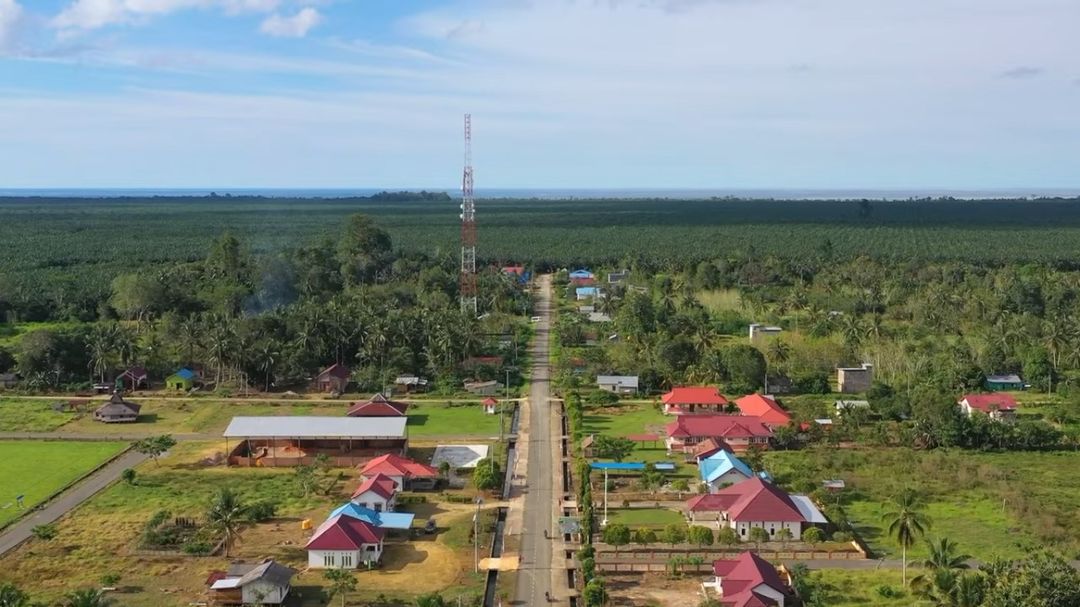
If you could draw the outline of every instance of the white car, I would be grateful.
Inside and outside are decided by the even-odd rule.
[[[535,323],[542,321],[540,316],[533,316],[532,318],[531,316],[530,322]]]

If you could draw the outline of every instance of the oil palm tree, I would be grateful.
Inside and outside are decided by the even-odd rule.
[[[882,514],[882,520],[888,525],[887,531],[890,536],[894,537],[902,549],[902,579],[905,587],[907,584],[907,550],[915,543],[918,538],[923,536],[930,525],[930,521],[922,511],[924,503],[920,495],[913,490],[909,489],[899,494],[891,505],[891,509]]]
[[[941,538],[937,541],[927,540],[928,556],[921,563],[924,573],[912,579],[911,585],[916,588],[926,584],[932,583],[933,575],[940,571],[958,572],[969,568],[967,561],[972,557],[967,554],[960,553],[956,543],[951,541],[947,538]]]
[[[214,497],[207,512],[206,519],[210,528],[220,533],[223,540],[224,555],[227,559],[232,545],[240,539],[242,527],[249,519],[249,507],[233,492],[227,488],[223,488]]]
[[[81,589],[67,593],[59,603],[60,607],[109,607],[115,603],[101,591],[96,589]]]
[[[26,607],[30,604],[28,595],[17,587],[9,583],[0,584],[0,607]]]

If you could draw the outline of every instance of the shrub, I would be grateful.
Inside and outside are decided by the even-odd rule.
[[[115,587],[121,579],[120,575],[116,573],[107,573],[109,574],[102,575],[100,579],[102,586],[107,587]]]
[[[125,468],[121,474],[121,478],[126,484],[131,485],[136,485],[136,470],[129,468]]]
[[[249,510],[249,516],[252,522],[258,523],[267,521],[275,517],[276,513],[276,504],[268,501],[262,501],[252,504]]]
[[[890,586],[886,585],[880,585],[876,587],[876,592],[880,597],[885,598],[898,598],[901,594],[898,590]]]
[[[45,541],[51,540],[58,536],[58,531],[55,525],[50,523],[48,524],[38,525],[32,528],[31,532],[37,539]]]
[[[832,534],[832,540],[836,542],[851,542],[853,539],[853,534],[849,532],[845,531],[838,531]]]
[[[213,546],[208,542],[204,540],[193,540],[186,542],[181,546],[181,550],[186,554],[193,555],[209,555],[213,549]]]

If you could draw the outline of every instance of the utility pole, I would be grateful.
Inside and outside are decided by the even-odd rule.
[[[505,389],[505,399],[500,405],[499,415],[500,419],[500,444],[504,439],[504,420],[505,404],[509,402],[510,398],[509,389],[509,385],[510,369],[508,368],[504,371],[506,372]]]

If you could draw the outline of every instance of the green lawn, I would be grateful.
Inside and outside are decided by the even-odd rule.
[[[669,524],[680,524],[685,522],[685,518],[678,512],[664,508],[637,508],[625,509],[609,509],[609,523],[618,523],[627,525],[633,528],[638,527],[663,527]],[[602,507],[596,511],[602,518]]]
[[[811,572],[809,576],[816,590],[819,604],[835,607],[906,607],[912,605],[912,600],[905,592],[901,592],[902,586],[901,571],[889,569],[871,570],[857,570],[825,569]],[[878,590],[886,586],[902,596],[885,598]]]
[[[929,538],[946,537],[957,542],[962,550],[983,561],[996,557],[1017,557],[1043,545],[1074,555],[1080,547],[1080,489],[1074,480],[1080,452],[1032,452],[992,453],[953,451],[926,452],[900,448],[843,450],[821,448],[788,452],[770,452],[766,457],[767,466],[781,484],[794,491],[810,492],[826,478],[843,478],[849,486],[841,496],[847,516],[876,553],[895,558],[899,552],[894,541],[885,534],[887,523],[881,520],[891,498],[906,488],[914,488],[926,497],[925,514],[931,519]],[[909,554],[917,559],[925,554],[925,546],[921,541]]]
[[[16,509],[15,499],[18,494],[24,494],[26,507],[32,507],[59,489],[83,475],[122,450],[127,443],[113,442],[62,442],[6,441],[0,443],[0,497],[0,526],[18,517],[22,512]]]
[[[0,431],[7,432],[45,432],[52,431],[69,422],[74,418],[74,413],[59,413],[52,410],[50,403],[46,401],[12,398],[0,398]]]
[[[623,436],[651,432],[663,435],[664,426],[673,420],[673,416],[666,416],[650,404],[630,403],[623,403],[601,409],[587,408],[583,420],[585,434],[602,434],[614,436]]]
[[[469,436],[490,437],[499,435],[499,415],[485,415],[482,405],[477,400],[475,403],[457,404],[459,406],[448,406],[444,404],[413,403],[408,410],[408,428],[409,436],[415,438],[446,436]],[[510,428],[511,410],[508,405],[504,414],[506,429]]]

